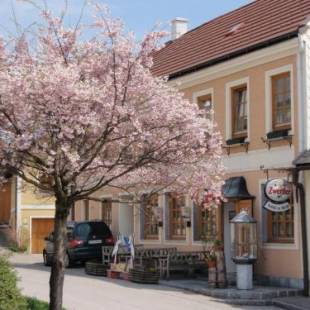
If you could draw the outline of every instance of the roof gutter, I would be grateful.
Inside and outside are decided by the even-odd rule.
[[[272,45],[277,44],[295,37],[298,37],[299,31],[299,29],[295,31],[284,35],[282,35],[274,38],[248,47],[222,56],[211,60],[204,63],[199,64],[183,70],[173,73],[169,75],[169,80],[172,80],[180,77],[206,68],[217,64],[243,55]]]

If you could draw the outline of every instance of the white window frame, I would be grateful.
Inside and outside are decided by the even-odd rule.
[[[144,235],[143,238],[141,237],[142,233],[142,225],[144,225],[143,223],[140,215],[141,211],[141,203],[136,207],[139,208],[138,228],[138,237],[139,243],[146,244],[161,244],[161,237],[162,239],[161,232],[161,227],[158,227],[158,239],[145,239]],[[164,194],[157,192],[158,196],[158,207],[161,208],[162,208],[163,215],[163,219],[162,224],[164,221],[164,217],[165,217],[164,213],[163,204],[163,198]],[[147,194],[151,192],[151,190],[147,191],[144,191],[140,193],[140,195]]]
[[[266,134],[273,131],[273,126],[272,121],[273,123],[272,114],[272,78],[280,74],[286,73],[290,73],[290,77],[291,99],[291,129],[290,134],[294,134],[294,71],[293,66],[294,65],[290,64],[288,65],[269,70],[265,72],[265,132]]]
[[[211,102],[213,111],[215,110],[214,101],[214,90],[213,88],[209,88],[200,91],[194,92],[192,96],[193,96],[192,100],[194,104],[198,105],[198,100],[200,97],[210,95],[211,97]],[[214,121],[214,113],[211,120]]]
[[[246,141],[249,142],[250,140],[250,77],[246,77],[241,79],[228,82],[225,86],[225,90],[226,98],[225,97],[226,105],[226,140],[232,139],[232,89],[237,87],[239,86],[246,85],[247,89],[247,137]]]
[[[163,195],[163,215],[164,213],[163,224],[164,229],[163,238],[163,244],[172,245],[190,245],[191,240],[190,239],[188,234],[189,230],[187,226],[185,227],[186,229],[186,236],[184,240],[176,240],[170,239],[170,236],[166,234],[166,226],[171,224],[170,223],[170,218],[169,220],[170,213],[168,201],[167,196],[170,192],[171,191],[165,191]],[[187,194],[185,199],[186,203],[186,206],[191,206],[191,201]],[[192,211],[191,214],[191,221],[192,219]],[[166,216],[168,211],[168,217]]]

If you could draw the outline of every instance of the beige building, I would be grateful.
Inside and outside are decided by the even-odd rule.
[[[264,283],[303,288],[303,273],[300,220],[300,207],[294,196],[287,211],[278,213],[269,211],[263,208],[265,202],[264,185],[268,178],[287,178],[287,172],[280,173],[272,170],[276,168],[292,167],[293,160],[300,152],[310,147],[310,125],[308,117],[310,105],[309,70],[309,37],[310,31],[306,18],[310,13],[310,3],[306,1],[294,1],[260,0],[252,3],[215,19],[187,32],[184,19],[176,19],[173,23],[172,40],[155,55],[153,71],[156,75],[169,77],[169,83],[183,92],[186,98],[205,109],[214,108],[213,117],[225,141],[223,145],[224,159],[227,169],[226,184],[223,191],[228,201],[215,212],[209,212],[197,206],[188,198],[175,197],[172,193],[164,193],[154,198],[145,206],[132,206],[127,200],[123,203],[111,203],[112,227],[115,233],[134,233],[136,242],[147,247],[172,246],[184,250],[198,250],[203,247],[202,236],[215,237],[224,241],[227,272],[233,275],[236,267],[231,258],[231,231],[229,220],[242,209],[248,209],[258,222],[258,259],[254,267],[255,276]],[[122,198],[122,193],[109,193],[111,198],[115,200]],[[268,176],[264,170],[269,170]]]

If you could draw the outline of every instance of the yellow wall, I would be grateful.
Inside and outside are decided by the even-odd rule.
[[[21,192],[21,204],[24,205],[49,205],[54,204],[54,198],[46,197],[45,197],[36,192],[32,186],[28,185],[23,185]]]
[[[17,232],[19,239],[20,243],[27,246],[29,251],[31,232],[31,219],[32,217],[49,218],[54,217],[54,215],[55,211],[51,209],[34,208],[32,209],[22,209],[21,212],[21,225],[18,230]]]

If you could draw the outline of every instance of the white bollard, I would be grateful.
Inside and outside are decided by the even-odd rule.
[[[251,264],[236,264],[237,272],[237,289],[244,290],[249,290],[253,289],[253,265]]]

